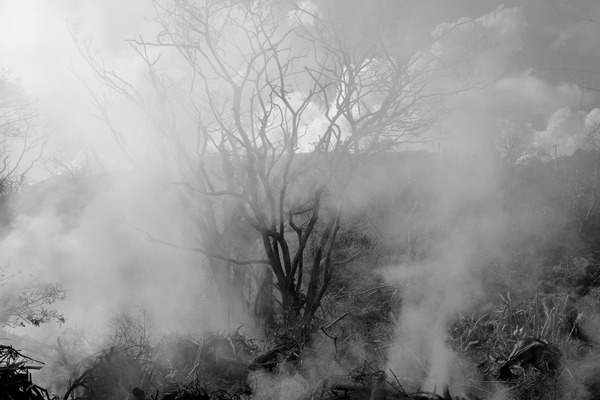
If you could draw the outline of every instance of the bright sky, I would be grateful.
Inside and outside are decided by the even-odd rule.
[[[81,25],[82,31],[91,35],[104,50],[108,60],[116,61],[127,58],[125,40],[144,32],[145,26],[153,11],[148,0],[129,0],[125,2],[117,0],[57,0],[50,2],[42,0],[0,0],[0,68],[9,68],[21,81],[27,92],[38,99],[40,107],[47,120],[47,128],[53,134],[46,153],[50,157],[59,156],[73,159],[81,150],[90,150],[100,153],[113,153],[115,149],[112,138],[101,123],[91,115],[95,113],[90,95],[74,72],[84,75],[90,75],[74,47],[68,28],[70,22],[77,22]]]
[[[463,17],[476,18],[479,29],[484,29],[497,44],[477,60],[484,88],[462,96],[459,108],[445,124],[444,129],[463,133],[468,142],[482,140],[493,134],[499,118],[515,118],[529,125],[537,144],[549,147],[556,145],[565,153],[572,151],[582,133],[599,119],[599,113],[594,111],[595,93],[588,92],[582,105],[581,92],[575,81],[600,88],[600,22],[600,2],[593,0],[560,1],[556,0],[504,1],[496,0],[423,0],[413,7],[424,21],[422,35],[429,34],[437,24],[444,22],[452,23]],[[111,157],[116,148],[111,136],[101,123],[91,117],[94,112],[89,95],[73,72],[88,73],[75,50],[67,29],[68,21],[79,21],[84,32],[91,34],[105,51],[106,59],[120,66],[132,65],[132,56],[123,40],[151,31],[153,10],[150,0],[0,0],[0,68],[9,68],[21,78],[26,91],[39,99],[40,106],[48,121],[48,128],[54,135],[47,151],[74,158],[81,149],[88,149]],[[332,15],[339,11],[361,14],[375,2],[335,0],[327,4],[335,4]],[[384,9],[396,1],[377,0]],[[592,73],[579,73],[576,69],[588,70]],[[563,67],[571,68],[570,72],[564,72]]]

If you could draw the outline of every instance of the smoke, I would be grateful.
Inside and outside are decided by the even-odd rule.
[[[483,37],[491,47],[472,60],[470,71],[478,89],[460,94],[450,101],[451,114],[443,123],[443,129],[454,134],[446,152],[436,160],[427,178],[419,183],[430,195],[425,206],[416,204],[418,227],[406,223],[406,214],[399,215],[385,227],[386,234],[404,240],[407,229],[428,229],[422,252],[382,271],[387,280],[402,287],[403,304],[396,332],[396,343],[389,353],[389,367],[404,383],[430,390],[463,381],[471,371],[448,345],[448,328],[459,314],[467,312],[487,298],[483,282],[493,259],[502,252],[515,225],[525,229],[533,221],[506,208],[502,185],[504,176],[491,150],[500,117],[529,121],[530,144],[549,150],[557,147],[559,155],[567,155],[583,145],[600,121],[598,109],[577,112],[582,97],[578,86],[570,83],[553,83],[529,70],[521,71],[513,65],[514,58],[523,50],[528,25],[523,9],[500,7],[466,24],[464,20],[441,25],[433,34],[444,38],[434,42],[435,54],[464,54],[465,46],[478,44],[473,41]],[[235,329],[246,321],[243,316],[223,314],[204,256],[150,240],[146,232],[169,244],[195,247],[199,227],[182,208],[174,187],[162,184],[143,171],[123,168],[122,164],[111,161],[106,174],[57,176],[21,191],[12,198],[9,205],[12,217],[0,243],[0,262],[13,270],[24,270],[44,281],[61,283],[68,291],[68,301],[56,305],[67,318],[65,325],[20,330],[42,340],[52,340],[71,329],[104,332],[113,317],[123,310],[144,310],[156,328],[155,334],[177,331]],[[129,19],[108,23],[122,6],[112,1],[92,28],[100,36],[114,62],[127,77],[137,77],[142,64],[123,55],[116,42],[142,28],[140,21],[125,29]],[[258,374],[249,379],[257,399],[297,399],[312,386],[300,375],[272,377]],[[55,123],[69,126],[69,131],[98,128],[83,122],[75,129],[73,121],[88,113],[86,108],[71,101],[54,101],[63,115]],[[309,103],[306,113],[306,142],[311,144],[327,124],[317,104]],[[103,169],[114,156],[92,158],[85,151],[78,154],[66,170]],[[145,129],[126,107],[116,111],[124,130],[139,133]],[[371,195],[389,184],[370,175]],[[96,18],[96,6],[80,6],[89,20]],[[133,148],[143,153],[144,139],[131,139]],[[404,171],[406,177],[419,182],[424,174]],[[57,87],[62,80],[43,77]],[[105,148],[106,138],[94,138]],[[64,141],[71,147],[75,140],[71,137]],[[23,283],[14,281],[12,288],[22,287]],[[42,85],[39,77],[29,85]],[[573,41],[574,37],[561,39],[561,43]],[[27,65],[41,64],[28,58]],[[107,29],[112,23],[121,29]],[[71,87],[64,93],[77,93]],[[357,203],[368,199],[354,198]],[[460,159],[459,153],[470,157]]]
[[[458,33],[470,35],[477,34],[490,38],[499,44],[472,60],[472,70],[481,86],[477,89],[460,94],[450,102],[456,105],[442,125],[452,134],[442,154],[436,158],[433,172],[410,171],[418,193],[409,218],[402,206],[397,207],[399,216],[388,222],[387,233],[409,241],[411,236],[426,236],[420,256],[410,255],[397,265],[390,266],[382,272],[385,278],[401,288],[403,303],[396,329],[395,343],[388,355],[388,366],[406,387],[441,392],[442,386],[460,387],[476,376],[475,369],[450,347],[449,328],[461,314],[474,310],[485,301],[490,301],[489,275],[502,275],[497,269],[511,243],[517,243],[525,237],[519,234],[540,229],[540,219],[511,207],[507,187],[508,171],[498,156],[499,121],[507,117],[511,122],[528,121],[522,141],[547,151],[557,145],[560,155],[569,155],[578,148],[584,147],[588,136],[597,126],[597,109],[587,112],[572,112],[581,101],[581,93],[574,84],[553,84],[527,71],[517,74],[507,71],[512,59],[523,47],[522,35],[527,24],[520,8],[508,9],[501,7],[471,23],[444,25],[440,29],[458,29]],[[399,222],[419,219],[418,225]]]
[[[455,383],[465,372],[464,368],[457,368],[459,360],[448,344],[448,327],[460,313],[467,312],[485,298],[482,288],[482,275],[489,259],[499,252],[506,235],[509,217],[502,207],[499,185],[500,174],[494,169],[490,161],[479,159],[460,161],[453,157],[440,157],[436,161],[433,178],[421,184],[434,186],[429,188],[435,197],[425,211],[417,215],[422,226],[435,227],[429,234],[435,236],[425,251],[426,255],[406,260],[403,264],[386,268],[384,275],[390,281],[401,286],[403,302],[396,334],[396,343],[389,356],[389,367],[411,387],[418,387],[424,384],[424,389],[433,390],[436,386],[441,390],[443,384]],[[405,235],[400,230],[397,235]]]
[[[558,103],[549,104],[537,93],[562,91],[561,100],[569,97],[572,88],[567,85],[555,87],[528,75],[506,78],[511,60],[523,47],[522,35],[527,25],[521,8],[499,8],[470,22],[465,21],[441,25],[437,31],[452,32],[444,41],[438,43],[440,53],[468,42],[463,36],[484,38],[490,46],[470,62],[471,72],[481,88],[463,93],[450,101],[456,106],[444,122],[445,128],[453,133],[443,154],[435,158],[430,171],[411,171],[417,194],[410,219],[419,220],[418,225],[398,224],[404,217],[395,218],[396,227],[388,226],[388,233],[400,237],[423,236],[421,248],[398,265],[388,267],[383,272],[385,278],[401,287],[403,303],[397,324],[395,344],[388,355],[388,366],[407,387],[441,392],[443,386],[459,387],[475,374],[474,369],[452,350],[449,344],[448,329],[460,314],[469,312],[488,298],[484,287],[485,275],[491,273],[492,260],[499,259],[513,232],[528,224],[508,209],[504,188],[505,172],[494,147],[498,118],[511,114],[516,100],[538,115],[554,110]],[[527,85],[512,85],[511,79],[531,83]]]
[[[451,101],[456,106],[444,123],[444,128],[453,133],[433,173],[434,179],[418,183],[421,187],[429,185],[426,206],[415,203],[416,215],[411,219],[419,219],[419,227],[435,233],[429,241],[427,254],[422,257],[410,257],[400,264],[386,269],[383,276],[402,287],[403,303],[396,331],[396,343],[389,353],[389,368],[409,387],[441,392],[442,385],[461,386],[474,372],[449,345],[448,329],[461,313],[467,313],[489,298],[484,287],[486,275],[499,273],[494,271],[507,243],[520,240],[513,233],[530,231],[540,226],[531,215],[523,218],[522,213],[508,208],[503,185],[506,177],[493,145],[497,140],[499,119],[508,118],[512,121],[527,121],[536,128],[528,130],[524,141],[547,151],[556,145],[560,155],[568,155],[578,148],[584,147],[585,140],[597,125],[596,109],[588,113],[571,111],[582,102],[580,89],[572,84],[553,84],[529,71],[515,74],[509,70],[510,61],[523,47],[523,34],[527,24],[521,9],[501,7],[471,23],[443,25],[442,30],[457,29],[458,35],[479,35],[497,43],[472,61],[472,72],[481,87],[461,94]],[[411,236],[406,230],[415,228],[398,222],[406,217],[399,217],[393,220],[398,228],[388,227],[388,231],[402,237]],[[413,173],[415,182],[423,178],[423,172]],[[451,42],[437,45],[453,47]],[[417,210],[426,207],[427,213]]]
[[[545,149],[552,154],[556,151],[556,155],[561,156],[567,156],[573,154],[577,149],[588,148],[597,148],[598,144],[597,137],[597,132],[600,121],[600,109],[595,108],[586,113],[585,111],[575,111],[569,107],[564,107],[555,111],[549,117],[545,129],[535,132],[534,139],[537,146]]]
[[[297,400],[304,399],[311,386],[305,378],[298,374],[281,374],[277,376],[265,372],[253,373],[249,378],[249,384],[253,392],[253,398],[264,400]]]
[[[182,211],[179,203],[168,188],[134,170],[102,175],[64,177],[58,176],[23,190],[12,198],[10,206],[15,216],[0,246],[3,261],[15,269],[23,269],[47,282],[59,282],[68,290],[67,301],[56,305],[67,318],[65,325],[33,329],[28,333],[42,339],[54,329],[52,337],[73,328],[84,329],[89,333],[105,331],[111,320],[118,312],[144,309],[157,328],[163,331],[189,331],[196,328],[219,329],[234,325],[233,321],[221,320],[218,307],[214,306],[215,294],[212,290],[210,276],[205,268],[203,255],[151,242],[143,231],[151,233],[162,240],[176,244],[194,246],[195,227]]]

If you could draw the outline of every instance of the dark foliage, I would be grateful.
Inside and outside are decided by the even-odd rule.
[[[0,400],[49,400],[50,398],[46,390],[34,384],[31,380],[30,369],[39,369],[42,363],[32,359],[22,354],[17,350],[10,346],[0,345]]]

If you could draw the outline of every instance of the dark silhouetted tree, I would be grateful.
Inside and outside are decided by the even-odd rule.
[[[293,326],[309,327],[332,279],[332,270],[357,256],[361,251],[341,259],[336,256],[336,243],[344,211],[345,192],[355,170],[367,157],[426,140],[424,133],[432,127],[443,108],[443,97],[465,88],[452,80],[457,64],[465,60],[455,47],[447,54],[441,48],[408,51],[398,43],[396,27],[382,19],[369,26],[323,19],[315,8],[302,8],[289,1],[236,2],[219,0],[195,1],[176,0],[167,2],[154,1],[161,32],[152,41],[141,38],[128,41],[145,68],[149,86],[136,85],[108,67],[92,43],[73,28],[74,41],[102,84],[97,88],[86,82],[94,95],[101,116],[128,154],[136,154],[124,131],[120,130],[106,99],[118,94],[141,109],[151,129],[143,133],[156,148],[161,160],[158,174],[178,189],[199,230],[195,244],[171,243],[156,232],[148,232],[152,240],[205,254],[224,300],[231,300],[242,295],[248,265],[266,265],[271,272],[260,275],[269,281],[260,285],[259,298],[263,304],[279,304],[276,313]],[[451,29],[437,31],[436,41],[451,33]],[[466,48],[464,57],[474,50]]]

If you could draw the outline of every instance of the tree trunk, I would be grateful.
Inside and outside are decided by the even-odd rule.
[[[236,267],[231,265],[229,262],[215,258],[210,258],[209,263],[210,269],[215,279],[220,300],[220,315],[227,320],[227,328],[231,329],[243,322],[244,310],[244,278],[239,272],[233,271]]]

